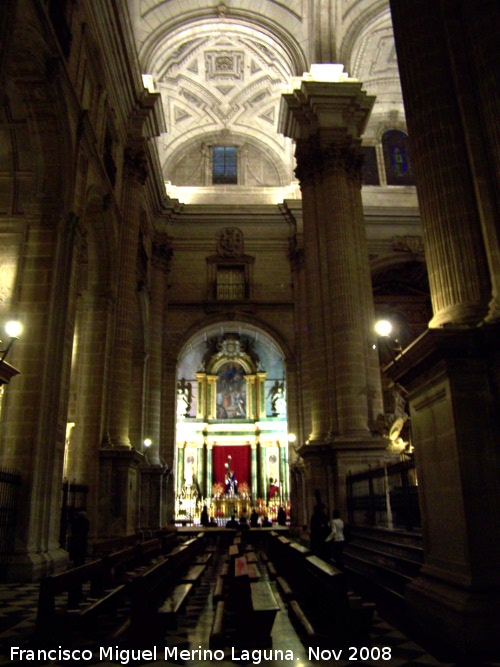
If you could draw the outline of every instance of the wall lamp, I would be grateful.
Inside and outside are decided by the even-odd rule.
[[[18,321],[8,321],[5,326],[5,330],[10,339],[8,344],[5,349],[0,351],[1,356],[0,361],[0,366],[4,362],[15,341],[18,339],[22,332],[23,328],[22,324]]]
[[[376,322],[374,328],[376,334],[381,342],[380,349],[383,356],[386,351],[388,352],[393,362],[396,360],[396,356],[402,352],[402,347],[397,338],[393,338],[391,335],[393,331],[393,325],[388,319],[381,319]],[[372,346],[375,350],[377,347],[377,343]]]

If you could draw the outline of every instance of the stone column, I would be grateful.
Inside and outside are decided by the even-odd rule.
[[[500,551],[495,538],[500,532],[498,511],[500,462],[498,381],[500,377],[499,333],[499,250],[498,203],[499,199],[497,26],[500,20],[500,5],[489,0],[451,2],[447,0],[391,1],[395,39],[418,190],[434,315],[431,326],[404,354],[400,362],[389,369],[390,376],[408,389],[421,507],[425,560],[419,576],[407,587],[406,606],[413,623],[422,632],[459,653],[463,664],[498,654],[500,573]]]
[[[468,22],[471,16],[478,26],[478,16],[485,20],[485,39],[494,39],[493,31],[488,31],[488,25],[495,25],[495,16],[500,20],[498,3],[481,0],[467,8],[468,2],[420,0],[410,3],[393,0],[391,4],[394,30],[405,109],[419,198],[419,204],[425,235],[425,250],[434,314],[430,327],[476,325],[495,312],[499,318],[498,292],[500,276],[498,216],[499,173],[493,166],[498,163],[498,151],[490,142],[498,132],[498,102],[495,118],[488,114],[489,100],[498,98],[493,81],[499,74],[492,61],[476,55],[484,49],[471,50],[469,46],[483,42],[483,35],[476,35]],[[477,83],[489,76],[491,87],[486,94]],[[487,137],[485,130],[494,126],[492,137]]]
[[[110,368],[111,386],[109,412],[109,433],[110,443],[113,448],[131,448],[129,437],[129,418],[131,383],[133,335],[136,307],[136,270],[139,229],[139,210],[142,187],[147,177],[146,158],[144,151],[125,150],[124,168],[126,175],[123,200],[121,234],[118,267],[118,280],[116,302],[115,331]]]
[[[307,445],[301,449],[301,456],[325,458],[325,466],[334,465],[329,474],[310,480],[312,488],[320,488],[323,501],[332,497],[331,483],[338,483],[346,471],[342,464],[343,452],[356,451],[359,459],[368,451],[382,450],[384,443],[370,434],[377,415],[382,412],[382,395],[377,353],[372,349],[374,310],[361,198],[361,138],[374,102],[362,89],[360,83],[350,80],[338,70],[340,66],[314,65],[310,75],[300,80],[300,86],[282,97],[279,130],[296,141],[297,174],[302,189],[305,283],[308,336],[307,365],[310,381],[310,398],[312,429]],[[306,467],[311,473],[321,467],[314,464]],[[333,446],[337,457],[332,460],[328,451]],[[334,492],[332,501],[339,503],[338,492]]]
[[[153,465],[160,465],[161,409],[162,377],[162,354],[163,332],[165,328],[166,312],[168,264],[170,257],[170,251],[166,235],[158,235],[153,242],[153,250],[151,262],[151,276],[149,322],[150,339],[149,354],[149,380],[146,390],[146,414],[145,435],[151,439],[152,443],[148,453],[148,462]]]

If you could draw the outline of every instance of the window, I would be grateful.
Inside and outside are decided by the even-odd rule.
[[[382,138],[382,142],[387,182],[388,185],[414,185],[415,183],[412,171],[411,162],[409,152],[408,136],[403,132],[399,130],[390,130],[385,132]]]
[[[212,183],[215,184],[237,184],[237,148],[232,146],[213,146],[213,160]]]
[[[245,266],[217,266],[217,277],[216,296],[217,300],[238,300],[245,299],[246,295],[245,282]]]

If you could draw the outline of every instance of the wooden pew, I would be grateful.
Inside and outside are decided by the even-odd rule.
[[[190,563],[204,543],[200,537],[195,537],[177,546],[166,556],[155,563],[149,568],[135,576],[129,585],[131,604],[131,615],[129,633],[135,643],[139,642],[144,646],[162,640],[167,628],[175,627],[177,615],[183,611],[187,603],[188,596],[195,582],[199,580],[206,566],[202,564],[190,567]]]
[[[100,612],[109,610],[112,605],[116,605],[124,592],[125,587],[122,583],[111,588],[106,588],[105,573],[102,560],[99,559],[59,574],[44,577],[40,582],[36,624],[36,636],[44,639],[60,637],[75,629],[75,623],[89,623],[96,621]],[[65,603],[58,605],[55,598],[67,595]],[[85,584],[89,587],[88,593],[84,593]]]

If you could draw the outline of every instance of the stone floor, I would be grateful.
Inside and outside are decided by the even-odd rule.
[[[239,653],[228,647],[211,662],[196,653],[197,649],[208,650],[213,611],[211,595],[217,571],[223,560],[219,557],[207,568],[202,581],[191,596],[185,613],[181,616],[177,630],[168,632],[165,638],[165,645],[171,653],[165,657],[164,647],[158,648],[153,660],[143,653],[141,658],[132,660],[128,664],[148,664],[153,666],[218,664],[222,667],[234,667],[257,664],[273,667],[309,667],[327,665],[346,667],[354,664],[392,667],[450,665],[437,659],[382,618],[376,613],[368,644],[364,649],[353,650],[343,649],[341,656],[325,653],[316,658],[301,642],[289,620],[285,605],[272,581],[272,588],[281,607],[274,624],[272,635],[273,642],[272,653]],[[38,586],[33,584],[22,585],[4,584],[0,586],[0,665],[12,664],[33,665],[94,665],[111,666],[127,664],[127,658],[137,657],[124,653],[116,655],[115,649],[126,651],[118,640],[106,640],[106,618],[101,625],[99,638],[82,636],[77,648],[89,650],[92,656],[90,660],[68,661],[19,660],[17,656],[11,654],[12,647],[37,650],[32,641],[35,622]],[[125,608],[118,611],[115,617],[109,620],[115,627],[120,621],[120,616],[126,617],[127,612]],[[180,652],[186,649],[193,652],[186,661]],[[112,648],[112,653],[100,655],[101,648]],[[262,576],[266,577],[265,568],[260,565]],[[66,648],[62,641],[59,646]]]

